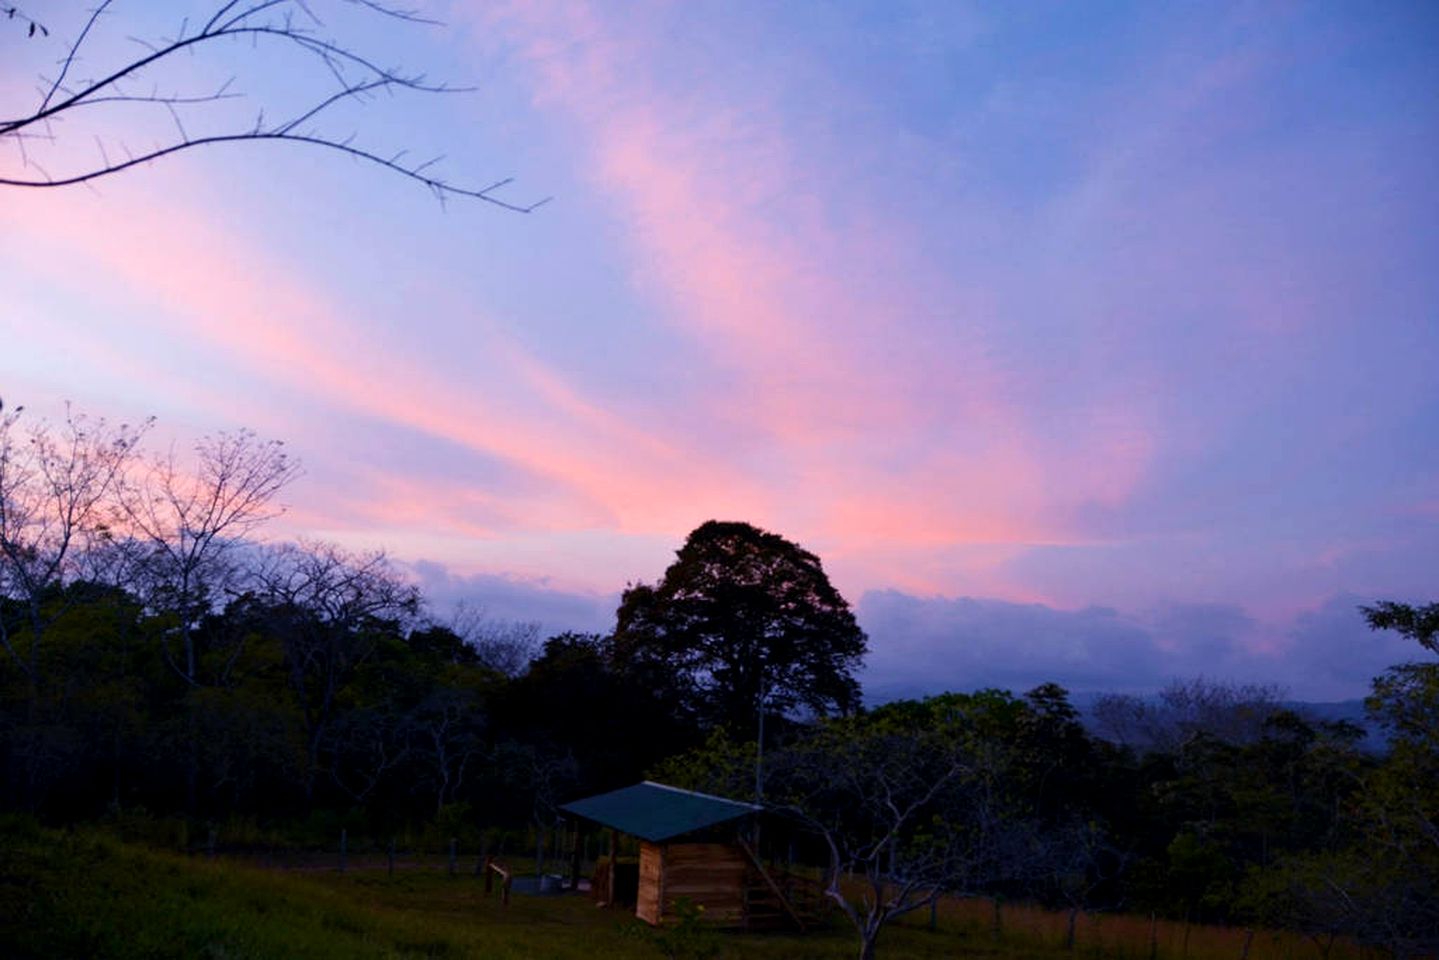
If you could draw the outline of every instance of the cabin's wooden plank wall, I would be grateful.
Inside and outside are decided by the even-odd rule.
[[[662,916],[672,913],[671,902],[683,897],[704,907],[704,916],[707,921],[724,925],[738,925],[744,922],[744,894],[748,866],[739,850],[727,844],[707,843],[671,843],[663,848]]]

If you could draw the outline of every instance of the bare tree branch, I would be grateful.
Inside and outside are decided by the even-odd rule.
[[[84,184],[191,149],[240,142],[290,143],[322,148],[365,161],[423,186],[439,199],[458,197],[480,200],[514,212],[529,213],[548,201],[518,202],[497,195],[512,179],[502,178],[483,186],[458,182],[429,171],[441,158],[411,165],[402,160],[405,151],[388,155],[310,126],[344,101],[366,102],[381,90],[436,94],[466,92],[468,88],[429,81],[424,74],[387,67],[339,41],[324,38],[295,20],[296,11],[319,28],[323,23],[305,0],[229,0],[216,8],[198,31],[191,32],[187,20],[173,37],[152,40],[134,37],[148,52],[79,83],[68,82],[112,1],[104,0],[92,12],[32,110],[0,122],[0,142],[14,139],[20,151],[22,169],[39,169],[39,176],[0,174],[0,186],[43,188]],[[184,110],[239,97],[227,81],[216,93],[159,92],[154,86],[148,95],[129,92],[127,83],[145,72],[175,61],[179,54],[208,50],[220,42],[248,39],[254,44],[273,41],[312,58],[338,88],[316,97],[287,120],[267,125],[262,107],[254,124],[191,133]],[[110,107],[117,104],[150,105],[167,111],[176,134],[145,151],[126,151],[129,159],[113,162],[102,144],[99,162],[54,176],[39,167],[24,150],[24,142],[35,131],[84,107]],[[427,25],[435,23],[414,11],[371,0],[345,0],[352,6],[407,23]],[[34,24],[14,7],[4,7],[0,11]]]
[[[19,7],[12,5],[0,6],[0,15],[11,21],[17,21],[26,25],[28,36],[32,38],[36,36],[37,32],[43,37],[49,37],[49,30],[43,24],[24,13]]]

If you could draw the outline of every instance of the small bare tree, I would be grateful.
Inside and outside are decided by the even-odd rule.
[[[413,723],[409,714],[390,701],[366,709],[349,711],[338,718],[331,728],[329,752],[331,756],[330,773],[332,782],[356,803],[362,803],[393,773],[409,760],[412,751]]]
[[[480,736],[484,717],[476,691],[458,686],[447,686],[434,690],[413,712],[411,722],[420,745],[423,766],[428,769],[435,792],[435,810],[437,817],[447,804],[455,802],[464,786],[472,765],[481,754],[483,742]]]
[[[859,960],[873,960],[883,927],[906,914],[932,905],[947,892],[960,890],[993,873],[997,862],[1012,858],[1008,848],[1021,832],[986,787],[994,779],[985,775],[990,758],[947,730],[921,731],[894,728],[857,718],[834,722],[804,742],[779,753],[771,763],[767,793],[782,801],[777,805],[810,826],[823,840],[829,852],[825,894],[839,907],[860,938]]]
[[[1154,698],[1148,699],[1126,694],[1105,694],[1095,702],[1094,713],[1100,734],[1113,742],[1140,750],[1172,751],[1197,734],[1204,733],[1228,744],[1241,745],[1255,742],[1263,736],[1265,722],[1283,706],[1284,689],[1276,684],[1235,684],[1198,677],[1187,680],[1173,680]]]
[[[58,429],[42,422],[23,428],[21,407],[0,416],[0,646],[24,680],[26,692],[25,719],[20,727],[6,732],[21,767],[13,785],[28,806],[38,803],[44,771],[54,765],[53,741],[43,719],[42,702],[47,687],[44,662],[47,630],[68,610],[73,595],[65,589],[78,581],[98,579],[114,551],[101,549],[111,542],[110,526],[115,512],[114,496],[144,427],[115,426],[66,411],[65,421]]]
[[[513,678],[523,673],[540,650],[540,623],[533,621],[513,621],[490,617],[483,605],[460,601],[446,626],[472,650],[483,665],[504,675]]]
[[[0,644],[26,679],[33,697],[37,696],[41,678],[40,655],[46,628],[65,611],[60,589],[68,583],[97,574],[96,564],[107,555],[100,548],[111,539],[116,512],[116,493],[148,422],[138,427],[115,425],[68,411],[59,429],[41,421],[25,430],[20,424],[23,406],[0,416]]]
[[[132,535],[147,548],[137,576],[150,607],[173,615],[174,629],[161,640],[166,663],[191,687],[204,682],[195,641],[195,626],[218,602],[237,577],[236,554],[260,525],[283,512],[275,498],[299,473],[299,465],[289,457],[280,441],[263,441],[247,430],[204,438],[195,445],[193,464],[182,466],[173,451],[150,462],[148,472],[124,489],[123,504]]]
[[[1080,914],[1092,907],[1096,892],[1121,872],[1127,860],[1127,854],[1113,843],[1103,825],[1095,821],[1075,820],[1048,830],[1038,856],[1050,889],[1066,904],[1068,915],[1064,947],[1072,951],[1076,945],[1077,924]]]
[[[227,144],[282,143],[314,148],[370,163],[421,185],[442,201],[451,197],[473,198],[516,212],[530,212],[547,200],[518,204],[499,195],[511,178],[483,184],[453,182],[436,170],[441,158],[408,160],[408,150],[383,151],[358,144],[354,134],[337,134],[321,125],[341,104],[369,102],[381,93],[450,93],[463,89],[429,81],[424,74],[391,67],[324,33],[325,25],[307,0],[255,0],[214,3],[197,19],[185,18],[170,35],[132,37],[140,50],[116,59],[98,46],[116,3],[100,0],[60,59],[53,76],[41,78],[35,101],[0,120],[0,144],[13,144],[20,171],[0,174],[0,186],[44,188],[88,183],[181,152]],[[193,89],[187,75],[173,73],[179,66],[241,44],[254,48],[250,61],[268,71],[274,62],[258,50],[293,54],[312,79],[296,105],[265,104],[243,115],[220,105],[243,97],[233,76],[215,88]],[[148,111],[167,125],[169,133],[153,146],[134,152],[123,142],[107,147],[100,134],[116,119],[129,126],[135,111]],[[53,174],[39,163],[35,147],[89,140],[83,133],[93,133],[97,152],[90,160]],[[416,13],[375,0],[345,0],[347,6],[409,25],[434,24]],[[12,5],[4,5],[0,14],[23,25],[34,42],[48,42],[50,29]]]

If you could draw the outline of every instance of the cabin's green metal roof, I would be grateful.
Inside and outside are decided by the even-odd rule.
[[[659,842],[750,815],[760,810],[759,806],[652,782],[646,781],[633,786],[578,800],[560,807],[562,811],[652,842]]]

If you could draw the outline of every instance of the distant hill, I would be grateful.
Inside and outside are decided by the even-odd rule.
[[[1347,720],[1363,728],[1367,735],[1361,746],[1370,751],[1377,752],[1382,751],[1387,745],[1387,736],[1382,727],[1372,721],[1368,715],[1362,699],[1344,700],[1346,701],[1322,702],[1287,701],[1285,706],[1304,716],[1323,721],[1334,721]]]
[[[1340,701],[1311,701],[1289,700],[1280,701],[1279,706],[1291,710],[1313,721],[1349,721],[1362,728],[1367,734],[1359,745],[1364,750],[1375,753],[1382,752],[1387,746],[1387,737],[1383,730],[1368,717],[1363,700],[1358,698]],[[874,706],[900,699],[919,699],[932,694],[906,685],[866,686],[865,697],[867,705]],[[1107,692],[1081,691],[1070,693],[1070,701],[1080,713],[1081,720],[1092,735],[1103,736],[1093,711],[1095,704]],[[1138,696],[1147,704],[1157,705],[1161,702],[1158,693]]]
[[[1362,698],[1348,700],[1324,702],[1291,700],[1281,701],[1279,705],[1315,722],[1326,722],[1348,721],[1364,729],[1366,736],[1358,745],[1368,752],[1382,752],[1387,744],[1387,737],[1383,729],[1371,720],[1367,713]],[[1091,734],[1098,736],[1102,735],[1094,713],[1095,703],[1106,694],[1095,692],[1080,692],[1071,695],[1071,701],[1079,712],[1082,721]],[[1145,703],[1158,705],[1161,701],[1157,695],[1140,696]]]

